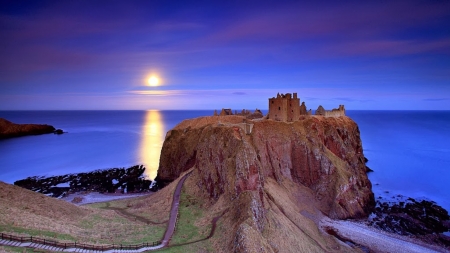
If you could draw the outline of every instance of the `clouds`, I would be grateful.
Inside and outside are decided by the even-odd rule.
[[[303,3],[296,1],[282,1],[276,4],[264,1],[252,2],[182,2],[175,4],[164,1],[46,1],[30,4],[11,1],[0,10],[0,94],[26,95],[47,92],[63,94],[77,92],[85,93],[102,91],[113,96],[118,92],[126,98],[134,87],[142,85],[142,78],[152,71],[164,74],[166,89],[174,91],[227,90],[227,94],[242,95],[237,89],[286,89],[292,91],[304,88],[359,88],[363,91],[376,89],[394,93],[407,89],[422,91],[428,89],[436,93],[449,93],[450,45],[450,3],[446,1],[392,1],[381,4],[349,1],[313,3]],[[152,90],[135,89],[135,95],[164,95]],[[348,96],[342,96],[347,103],[368,101],[372,98],[364,97],[353,100]]]
[[[430,102],[434,102],[449,101],[450,99],[450,98],[427,98],[422,100],[424,100],[425,101]]]

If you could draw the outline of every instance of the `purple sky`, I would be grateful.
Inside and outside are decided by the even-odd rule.
[[[309,108],[316,109],[320,103],[328,110],[344,103],[349,110],[382,109],[428,109],[450,109],[450,1],[324,1],[307,4],[302,1],[179,1],[9,1],[1,0],[0,19],[0,110],[33,109],[219,109],[223,107],[255,109],[267,109],[268,99],[278,93],[296,92]],[[162,87],[147,87],[145,80],[152,73],[162,79]]]

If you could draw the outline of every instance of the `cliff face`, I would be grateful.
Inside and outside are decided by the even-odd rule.
[[[162,150],[158,175],[160,179],[172,181],[185,171],[195,166],[202,176],[200,184],[210,197],[217,200],[224,193],[232,200],[245,190],[260,191],[264,188],[264,181],[269,177],[277,181],[288,180],[306,186],[314,191],[316,199],[321,203],[321,211],[335,218],[361,217],[366,215],[374,200],[370,182],[366,175],[359,130],[356,124],[348,117],[331,118],[317,117],[306,117],[299,121],[291,123],[279,122],[269,120],[255,121],[252,133],[247,136],[237,122],[243,122],[236,116],[227,121],[227,117],[211,117],[186,121],[167,133]]]
[[[250,121],[253,126],[251,134],[246,134],[242,116],[212,116],[184,121],[168,133],[162,149],[158,174],[160,180],[172,181],[185,171],[193,168],[194,172],[191,177],[195,184],[211,201],[228,207],[230,211],[228,218],[235,235],[232,243],[235,251],[244,251],[252,249],[252,245],[266,245],[269,252],[277,247],[271,244],[281,232],[276,232],[272,225],[285,223],[278,215],[288,218],[291,223],[301,226],[307,221],[298,220],[302,210],[312,214],[323,213],[333,218],[354,218],[366,216],[374,204],[374,197],[366,173],[363,153],[358,126],[348,117],[331,118],[317,117],[303,117],[299,121],[288,123],[269,120]],[[318,247],[311,252],[325,250],[326,246],[317,242],[312,244]],[[300,233],[307,234],[306,239],[318,237],[300,229]],[[307,250],[300,247],[294,250]],[[290,235],[294,232],[283,231]]]
[[[24,136],[29,135],[37,135],[51,133],[55,132],[55,128],[54,127],[49,125],[31,124],[15,124],[7,120],[0,118],[0,139],[1,139]]]

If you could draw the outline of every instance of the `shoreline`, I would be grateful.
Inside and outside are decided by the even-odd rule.
[[[325,233],[331,234],[328,230],[332,229],[338,236],[335,236],[340,242],[348,244],[348,240],[350,240],[352,244],[368,247],[371,251],[380,252],[415,252],[419,253],[426,252],[449,252],[447,249],[433,244],[427,244],[421,240],[388,232],[369,226],[360,221],[338,220],[333,220],[323,215],[319,222],[319,229]]]
[[[129,193],[125,194],[119,193],[110,193],[88,192],[77,192],[61,198],[60,199],[78,206],[96,203],[107,202],[117,200],[147,196],[154,194],[154,192],[136,193]],[[79,201],[76,199],[79,198]]]

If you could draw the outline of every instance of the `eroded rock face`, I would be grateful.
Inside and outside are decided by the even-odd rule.
[[[246,134],[242,116],[217,116],[187,120],[168,132],[162,149],[158,174],[160,180],[172,181],[185,171],[195,166],[199,176],[197,184],[214,201],[222,197],[230,201],[242,198],[242,193],[251,192],[247,209],[251,212],[256,225],[254,229],[263,230],[265,223],[265,183],[270,177],[280,184],[286,179],[302,186],[306,186],[314,192],[318,210],[333,218],[354,218],[367,216],[375,204],[370,182],[367,178],[364,159],[358,126],[349,117],[330,118],[306,116],[295,122],[286,123],[269,120],[251,121],[253,129],[251,134]]]

